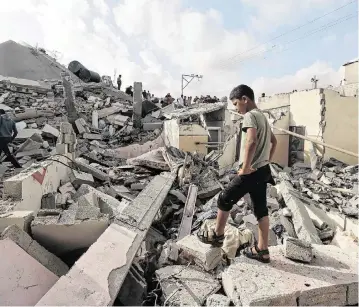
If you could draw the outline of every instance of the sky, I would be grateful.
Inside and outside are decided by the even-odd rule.
[[[182,74],[193,74],[204,75],[201,80],[194,79],[184,90],[184,96],[206,95],[227,96],[233,87],[243,83],[252,86],[257,95],[264,92],[268,95],[311,88],[311,78],[316,75],[319,87],[337,86],[342,78],[342,64],[358,58],[358,2],[350,0],[142,0],[3,0],[0,9],[0,42],[11,40],[45,48],[51,54],[55,54],[59,62],[66,65],[73,60],[78,60],[89,69],[97,72],[101,75],[122,75],[123,87],[130,85],[135,81],[143,83],[143,88],[160,97],[170,93],[174,96],[180,95]]]

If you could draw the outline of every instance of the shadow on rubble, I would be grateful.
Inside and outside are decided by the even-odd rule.
[[[83,248],[75,250],[61,255],[58,257],[64,262],[71,268],[75,263],[88,249],[89,248]]]

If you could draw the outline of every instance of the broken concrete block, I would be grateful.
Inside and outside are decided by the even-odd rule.
[[[212,181],[208,186],[199,190],[198,194],[198,198],[202,199],[205,198],[209,198],[214,196],[219,192],[222,190],[222,189],[218,182],[214,181]]]
[[[0,240],[0,253],[2,259],[0,263],[0,305],[7,306],[34,306],[51,288],[57,281],[58,277],[42,265],[28,254],[20,247],[9,239]]]
[[[98,129],[99,129],[99,120],[98,111],[94,110],[92,113],[92,124],[93,128]]]
[[[264,264],[246,257],[240,257],[236,259],[236,263],[232,264],[222,275],[222,282],[224,290],[227,295],[235,304],[239,304],[239,297],[243,306],[275,306],[279,305],[286,306],[309,306],[318,305],[325,306],[329,305],[342,306],[348,304],[348,299],[353,292],[357,291],[358,281],[358,277],[357,273],[358,267],[357,259],[353,259],[352,255],[344,252],[336,246],[324,245],[313,245],[313,259],[310,264],[295,262],[284,257],[281,246],[270,247],[271,264]],[[245,274],[238,274],[238,272],[245,272]],[[357,296],[354,301],[358,302]]]
[[[196,264],[200,266],[207,271],[213,270],[221,261],[222,258],[221,253],[221,248],[217,248],[210,246],[212,245],[205,244],[199,241],[197,237],[193,235],[187,235],[182,239],[176,242],[177,246],[186,252],[190,258],[194,260]]]
[[[311,262],[313,257],[312,252],[312,247],[310,243],[302,241],[301,240],[289,237],[284,238],[284,244],[283,248],[284,252],[284,256],[290,259],[309,263]]]
[[[116,216],[120,214],[125,209],[128,204],[128,202],[121,201],[121,202],[117,200],[117,199],[98,190],[88,185],[84,184],[79,188],[79,189],[74,197],[76,201],[80,196],[84,195],[93,194],[98,198],[97,202],[98,202],[98,206],[100,207],[101,213],[107,214],[110,216]]]
[[[84,139],[95,140],[102,140],[102,135],[100,134],[96,134],[84,133],[83,136]]]
[[[65,194],[69,193],[70,194],[72,195],[76,193],[76,191],[73,185],[69,182],[67,183],[66,183],[60,187],[59,188],[60,193]]]
[[[68,145],[76,143],[76,135],[72,132],[73,133],[66,134],[62,134],[62,142],[60,143],[68,144]]]
[[[164,150],[161,146],[161,148],[156,149],[136,157],[127,160],[127,164],[139,166],[143,166],[161,170],[168,170],[170,169],[168,164],[164,157]]]
[[[206,301],[206,306],[212,306],[216,307],[225,306],[230,306],[231,302],[230,298],[227,297],[227,296],[219,294],[213,294],[209,296]]]
[[[84,184],[92,185],[94,184],[94,180],[92,175],[88,173],[82,172],[80,171],[72,170],[72,174],[71,172],[70,177],[71,182],[75,188],[77,188]]]
[[[99,180],[104,181],[109,181],[109,176],[105,173],[92,166],[85,163],[78,158],[75,161],[79,169],[84,172],[89,173],[94,177]]]
[[[69,152],[68,149],[68,144],[64,144],[60,143],[62,144],[56,144],[56,153],[59,154],[65,155]]]
[[[292,220],[290,220],[292,219],[283,215],[281,215],[280,218],[280,222],[283,226],[285,230],[285,231],[290,237],[297,238],[297,237]]]
[[[292,219],[298,238],[311,243],[322,244],[314,225],[303,203],[296,195],[294,190],[290,183],[286,181],[282,181],[279,185],[280,191],[287,206],[291,210],[292,214]]]
[[[76,127],[79,133],[79,134],[83,134],[89,132],[89,129],[86,129],[86,123],[84,119],[82,118],[80,118],[75,121],[75,123]]]
[[[50,271],[56,275],[59,276],[65,275],[69,269],[67,265],[60,259],[52,254],[30,237],[25,231],[21,229],[16,225],[11,225],[4,230],[1,234],[1,239],[10,239],[19,246],[31,256],[45,267]]]
[[[167,304],[170,306],[203,306],[208,296],[217,292],[220,288],[218,281],[210,274],[201,271],[193,266],[181,266],[178,265],[174,266],[168,266],[155,271],[162,288],[164,298],[168,300]]]
[[[44,128],[42,130],[42,135],[49,137],[53,137],[58,138],[60,134],[59,130],[47,124],[45,124]]]
[[[29,232],[30,228],[31,221],[33,220],[34,216],[34,212],[32,211],[10,211],[0,215],[0,230],[1,232],[7,227],[11,225],[15,225],[19,226],[19,228],[25,230],[23,231]]]
[[[177,190],[172,190],[168,193],[174,196],[184,204],[185,203],[187,198],[181,191]]]
[[[97,220],[92,219],[81,221],[75,220],[76,214],[76,209],[70,213],[70,217],[65,217],[67,221],[63,221],[63,215],[60,218],[51,216],[40,217],[36,217],[31,224],[31,229],[34,239],[40,244],[48,250],[58,256],[73,251],[91,246],[107,228],[109,223],[108,217],[104,216],[96,219]],[[64,210],[69,213],[70,210]]]
[[[90,194],[80,196],[77,201],[78,201],[78,207],[76,215],[76,219],[79,220],[96,219],[100,217],[100,209],[98,206],[97,199],[94,193],[88,193]]]
[[[50,193],[43,195],[41,201],[41,209],[56,209],[56,193]]]
[[[195,208],[197,199],[198,188],[195,184],[191,184],[189,188],[187,198],[186,200],[184,209],[180,226],[178,230],[178,239],[181,239],[187,235],[191,233],[193,217],[195,212]]]
[[[142,191],[144,189],[146,185],[142,183],[132,183],[131,186],[131,190],[136,191]]]
[[[139,235],[135,232],[113,223],[105,231],[98,239],[81,257],[70,270],[67,275],[62,277],[41,299],[37,305],[40,306],[66,306],[70,305],[107,306],[111,306],[115,300],[130,267],[133,257],[129,258],[128,252],[134,244],[136,237]],[[96,259],[96,265],[94,265],[94,259]],[[128,266],[127,270],[124,268]]]

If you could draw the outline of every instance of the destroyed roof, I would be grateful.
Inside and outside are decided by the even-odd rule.
[[[61,79],[61,72],[68,71],[54,59],[35,48],[27,47],[10,40],[0,44],[0,75],[31,80]],[[79,80],[76,76],[71,73],[72,80]]]
[[[186,118],[195,115],[197,115],[209,113],[219,110],[225,107],[226,103],[221,102],[217,102],[212,104],[204,103],[192,106],[187,108],[172,110],[172,109],[167,112],[163,112],[163,108],[162,110],[163,114],[167,119],[178,118]]]

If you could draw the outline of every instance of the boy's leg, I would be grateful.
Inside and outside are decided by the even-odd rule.
[[[13,155],[11,154],[9,149],[7,144],[2,144],[1,148],[4,152],[8,158],[15,168],[21,168],[21,166]]]
[[[268,211],[267,204],[266,196],[267,184],[263,182],[258,182],[255,186],[250,192],[251,199],[253,204],[254,214],[257,218],[258,222],[258,244],[257,246],[260,251],[268,250],[269,225]],[[269,259],[269,253],[262,256],[265,259]],[[256,255],[257,251],[253,246],[252,253]]]

